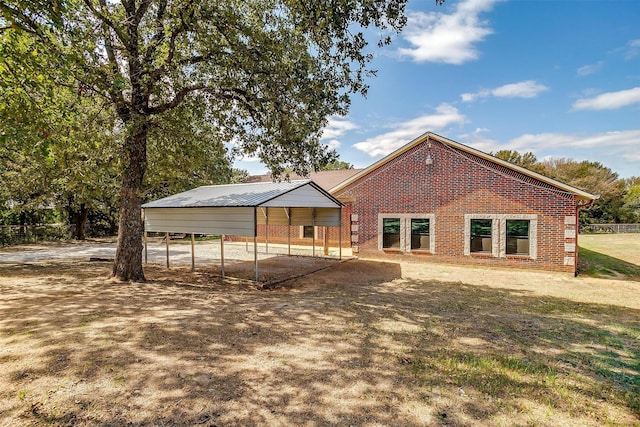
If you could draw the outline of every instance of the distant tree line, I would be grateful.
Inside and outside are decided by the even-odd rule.
[[[511,150],[501,150],[492,154],[499,158],[551,178],[601,197],[591,207],[580,212],[580,224],[609,223],[635,223],[640,222],[640,177],[620,178],[618,174],[599,162],[591,161],[578,161],[567,158],[553,158],[541,161],[531,152],[521,153]]]

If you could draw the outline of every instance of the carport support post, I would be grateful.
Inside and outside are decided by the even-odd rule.
[[[166,245],[166,267],[168,268],[170,267],[169,258],[169,241],[170,237],[169,236],[169,232],[167,232],[165,233]]]
[[[258,208],[254,207],[254,240],[254,260],[255,278],[255,282],[258,282],[258,265],[257,244],[257,209]]]
[[[254,261],[255,277],[255,281],[258,282],[258,265],[257,246],[257,237],[258,236],[254,235]]]
[[[285,208],[285,212],[287,213],[288,221],[288,255],[290,258],[291,254],[291,213],[290,208]]]
[[[224,268],[224,235],[221,235],[221,275],[224,280],[225,275]]]
[[[195,270],[195,242],[194,233],[191,233],[191,255],[192,264],[191,271],[194,272]]]
[[[265,250],[268,255],[269,247],[269,222],[268,211],[268,207],[263,210],[265,218]]]
[[[313,229],[312,238],[312,257],[315,257],[315,230],[316,232],[315,225],[315,208],[312,208],[312,225]]]
[[[339,222],[339,227],[338,231],[339,241],[339,258],[341,261],[342,255],[342,212],[340,209]]]
[[[324,256],[328,256],[329,254],[328,238],[328,234],[327,232],[328,228],[327,226],[323,226],[323,236],[324,252]]]

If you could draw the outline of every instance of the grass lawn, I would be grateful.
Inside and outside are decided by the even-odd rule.
[[[640,234],[595,234],[579,235],[579,249],[580,271],[594,277],[615,277],[640,281]]]
[[[217,282],[207,271],[192,273],[186,267],[167,270],[156,265],[146,268],[148,283],[121,284],[106,279],[110,265],[98,263],[67,263],[0,266],[0,426],[97,425],[168,426],[287,425],[304,426],[327,425],[565,426],[640,425],[640,331],[640,282],[553,274],[483,269],[467,269],[432,265],[358,260],[346,262],[291,282],[276,290],[264,291],[240,281]],[[600,292],[610,287],[611,299],[604,293],[589,295],[585,288]],[[583,239],[584,249],[598,250]]]

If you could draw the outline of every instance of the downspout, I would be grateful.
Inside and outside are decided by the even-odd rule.
[[[574,277],[578,277],[578,264],[579,252],[578,254],[579,248],[578,244],[579,230],[579,211],[582,209],[589,209],[594,204],[596,199],[591,199],[580,203],[579,200],[576,206],[576,212],[575,216],[576,218],[575,229],[576,233],[575,242],[575,246],[574,269]],[[596,197],[599,198],[599,196]]]

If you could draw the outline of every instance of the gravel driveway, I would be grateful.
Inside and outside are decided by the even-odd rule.
[[[104,242],[84,241],[79,242],[51,243],[19,246],[0,249],[0,264],[32,263],[39,262],[69,260],[87,260],[91,258],[114,259],[116,251],[116,242]],[[221,249],[220,240],[195,242],[195,265],[220,262]],[[224,254],[225,260],[254,260],[253,243],[224,242]],[[189,240],[170,241],[170,264],[191,264],[191,244]],[[164,242],[153,241],[148,243],[147,253],[148,263],[166,263],[166,246]],[[265,259],[282,254],[288,254],[287,245],[279,245],[269,244],[268,253],[264,243],[259,243],[258,248],[258,259]],[[291,253],[295,255],[312,255],[312,249],[307,247],[292,246]],[[322,256],[322,247],[316,247],[315,256]],[[331,248],[330,256],[338,256],[337,248]],[[343,249],[343,256],[349,256],[351,253]]]

